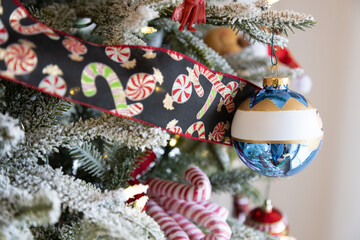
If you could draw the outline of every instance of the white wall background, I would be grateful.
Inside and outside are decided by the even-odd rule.
[[[360,0],[345,0],[341,1],[327,0],[314,1],[310,0],[283,0],[273,6],[279,9],[289,9],[312,14],[318,22],[314,29],[303,32],[298,32],[290,40],[290,47],[294,55],[306,71],[312,78],[314,83],[312,92],[307,96],[319,110],[323,120],[325,135],[323,147],[317,159],[302,173],[291,178],[275,182],[271,194],[274,204],[278,205],[289,216],[291,234],[299,240],[310,240],[314,239],[329,240],[360,240],[360,173],[360,159],[358,155],[358,149],[360,145],[360,102],[359,98],[360,80]]]
[[[289,46],[294,56],[313,80],[313,90],[307,96],[319,110],[323,120],[325,136],[321,152],[311,165],[302,172],[290,178],[273,181],[271,193],[273,204],[287,214],[290,222],[290,235],[296,237],[297,240],[360,240],[360,112],[360,0],[344,0],[340,1],[330,0],[281,0],[272,7],[276,9],[292,9],[296,11],[312,14],[316,19],[318,23],[314,28],[305,32],[296,31],[296,35],[291,37]],[[217,196],[218,203],[225,205],[231,205],[231,200],[224,196]]]

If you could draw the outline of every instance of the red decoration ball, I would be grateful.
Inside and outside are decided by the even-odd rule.
[[[258,207],[250,211],[246,219],[244,224],[246,225],[275,236],[288,236],[289,228],[287,217],[282,214],[278,209],[272,207],[270,202],[268,200],[263,207]]]

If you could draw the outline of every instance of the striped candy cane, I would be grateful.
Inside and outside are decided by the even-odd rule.
[[[53,40],[58,40],[61,38],[55,32],[45,25],[40,23],[37,23],[30,25],[25,26],[21,24],[21,20],[25,19],[28,17],[24,9],[20,7],[16,9],[15,9],[10,16],[9,21],[10,19],[10,25],[13,29],[15,31],[21,34],[26,35],[35,35],[43,33]]]
[[[205,234],[193,223],[181,215],[170,210],[166,211],[166,213],[177,222],[177,224],[181,227],[191,240],[200,240],[204,238],[205,236]]]
[[[239,84],[235,82],[230,82],[230,83],[226,85],[225,93],[224,104],[225,105],[228,112],[230,113],[234,111],[235,109],[235,105],[233,101],[233,100],[238,92],[239,88]]]
[[[198,132],[198,138],[203,139],[205,139],[205,126],[203,122],[199,121],[195,123],[190,126],[186,132],[185,135],[190,136],[192,136],[194,132]]]
[[[6,43],[8,39],[9,36],[7,30],[4,25],[2,21],[0,19],[0,45]]]
[[[205,103],[205,104],[197,114],[197,119],[201,119],[210,107],[211,105],[214,101],[216,97],[217,93],[217,92],[214,86],[213,86],[210,91],[209,95]]]
[[[214,203],[210,202],[201,202],[200,205],[204,207],[207,210],[211,212],[216,213],[223,221],[227,221],[226,220],[229,215],[229,211],[225,208]]]
[[[204,240],[229,240],[231,236],[231,230],[228,224],[223,220],[221,218],[218,214],[210,212],[204,207],[194,202],[190,202],[182,200],[167,197],[165,196],[159,198],[159,202],[162,207],[167,210],[171,210],[207,228],[211,233],[205,236]]]
[[[149,189],[148,193],[153,196],[159,196],[161,195],[181,199],[188,201],[201,202],[205,201],[209,199],[211,194],[211,185],[209,180],[207,176],[197,167],[192,167],[185,172],[185,179],[193,185],[182,184],[170,181],[157,178],[153,178],[148,181]]]
[[[226,86],[222,83],[220,78],[209,70],[204,67],[197,64],[194,67],[194,73],[197,79],[199,79],[200,75],[202,75],[206,77],[212,84],[215,89],[221,94],[221,96],[225,98],[224,89],[225,91]]]
[[[159,225],[161,229],[165,234],[168,240],[189,240],[188,236],[184,231],[177,223],[174,219],[169,216],[157,203],[150,199],[149,199],[146,210],[147,214],[153,218]]]
[[[107,82],[111,90],[116,108],[117,113],[121,112],[123,114],[129,114],[129,112],[126,101],[126,96],[122,85],[118,77],[114,71],[108,66],[104,64],[100,63],[89,63],[84,69],[82,73],[81,78],[82,89],[85,96],[90,97],[94,96],[97,92],[95,81],[96,77],[100,76],[104,78]]]

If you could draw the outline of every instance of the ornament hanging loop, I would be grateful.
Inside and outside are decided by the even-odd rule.
[[[271,56],[270,54],[271,62],[272,67],[271,65],[272,76],[275,77],[274,70],[276,70],[276,77],[280,76],[279,75],[278,61],[278,57],[277,57],[274,45],[275,30],[275,26],[274,24],[271,30],[272,31],[271,46]],[[275,58],[275,62],[274,60]]]

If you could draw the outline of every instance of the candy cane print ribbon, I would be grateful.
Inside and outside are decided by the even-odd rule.
[[[33,18],[18,0],[0,1],[4,11],[0,16],[0,61],[4,61],[0,66],[0,77],[8,80],[13,81],[54,96],[123,117],[125,117],[161,128],[173,133],[202,141],[209,141],[222,144],[230,145],[230,129],[216,124],[231,122],[236,108],[245,99],[255,92],[258,88],[245,80],[231,75],[212,71],[205,66],[182,54],[171,50],[144,46],[127,46],[123,45],[107,46],[93,44],[51,28]]]

